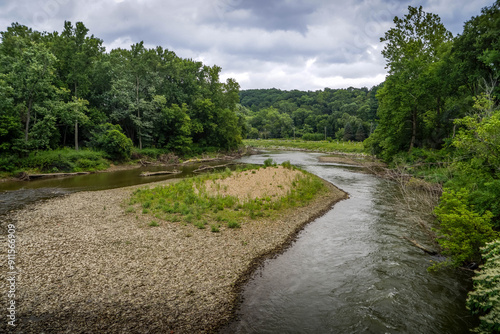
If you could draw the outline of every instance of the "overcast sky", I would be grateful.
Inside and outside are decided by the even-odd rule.
[[[222,81],[231,76],[239,82],[242,89],[267,88],[314,90],[326,88],[371,87],[384,81],[386,73],[384,60],[380,53],[383,46],[379,40],[392,25],[394,16],[405,16],[408,6],[423,6],[424,10],[439,15],[447,28],[455,35],[462,32],[463,23],[472,17],[480,14],[481,8],[492,5],[495,0],[433,0],[411,1],[381,0],[152,0],[1,0],[0,5],[0,30],[5,31],[14,21],[40,31],[61,31],[65,20],[73,22],[82,21],[92,34],[102,39],[107,51],[117,47],[128,48],[131,44],[142,41],[149,47],[161,46],[175,52],[178,56],[202,61],[207,65],[217,65],[222,67]]]

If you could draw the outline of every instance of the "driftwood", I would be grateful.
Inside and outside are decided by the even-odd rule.
[[[20,181],[21,180],[29,180],[42,178],[59,177],[75,176],[80,175],[86,175],[91,173],[89,172],[83,172],[63,173],[52,173],[32,174],[28,174],[24,172],[19,176]]]
[[[411,242],[412,244],[426,253],[430,255],[437,255],[438,253],[434,251],[430,250],[425,247],[421,245],[417,242],[416,241],[409,238],[405,236],[403,236],[403,238]]]
[[[195,173],[199,173],[207,170],[211,170],[217,168],[225,167],[231,165],[235,165],[238,163],[230,163],[226,164],[213,166],[201,166],[197,169],[192,172]]]
[[[149,172],[143,172],[139,175],[144,177],[148,176],[165,175],[173,175],[183,173],[180,171],[175,170],[173,171],[167,171]]]

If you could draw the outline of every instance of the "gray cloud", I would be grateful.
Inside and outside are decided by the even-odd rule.
[[[383,46],[378,40],[391,27],[394,16],[404,16],[409,5],[415,6],[422,5],[426,11],[438,14],[447,28],[455,34],[460,33],[464,22],[472,16],[479,15],[482,7],[491,5],[494,0],[423,0],[418,3],[411,0],[357,0],[353,1],[303,0],[187,0],[183,1],[137,0],[37,0],[5,0],[0,5],[0,30],[4,31],[13,22],[17,21],[39,31],[62,31],[64,19],[74,22],[81,21],[90,29],[90,33],[103,40],[108,50],[118,47],[126,48],[142,39],[149,48],[159,45],[176,52],[179,56],[201,60],[208,65],[217,64],[223,68],[223,77],[235,77],[243,88],[270,88],[314,90],[326,87],[337,88],[352,86],[372,86],[383,81],[386,73],[385,62],[380,53]]]

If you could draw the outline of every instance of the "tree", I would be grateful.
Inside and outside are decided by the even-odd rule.
[[[28,141],[31,121],[36,104],[42,102],[50,95],[54,93],[54,86],[52,85],[54,78],[54,64],[56,60],[55,56],[42,44],[38,44],[30,43],[21,53],[20,58],[12,64],[11,71],[8,76],[10,84],[14,92],[16,106],[23,116],[25,124],[24,138],[26,143]]]
[[[395,27],[388,30],[380,42],[387,42],[382,52],[387,62],[386,66],[389,70],[389,75],[383,87],[377,93],[380,103],[378,114],[380,119],[377,137],[381,142],[381,147],[392,152],[405,148],[410,150],[417,145],[417,141],[423,130],[422,123],[423,114],[429,109],[433,109],[430,91],[426,89],[426,74],[432,64],[440,60],[442,45],[451,39],[452,35],[446,29],[437,15],[424,12],[421,6],[417,8],[408,6],[409,13],[403,18],[394,17]]]
[[[457,70],[459,73],[458,79],[462,85],[468,88],[470,96],[474,96],[480,93],[483,80],[489,81],[498,79],[500,75],[500,0],[497,0],[492,6],[483,8],[480,15],[473,17],[465,23],[463,33],[456,38],[453,47],[453,55],[457,60]],[[500,91],[495,86],[495,96],[500,99]]]
[[[74,28],[69,20],[64,22],[64,29],[60,36],[56,34],[52,35],[53,43],[53,48],[58,60],[58,73],[62,84],[71,91],[71,100],[76,101],[80,101],[86,98],[91,86],[90,76],[91,68],[94,63],[104,51],[104,47],[102,47],[102,40],[94,37],[94,35],[87,36],[89,29],[81,22],[77,22]],[[75,149],[78,150],[79,130],[78,126],[80,117],[74,116]],[[76,115],[80,115],[83,110],[77,106],[88,103],[83,101],[74,105],[76,109],[72,112]]]
[[[22,129],[21,120],[18,116],[14,107],[13,90],[6,81],[6,77],[4,74],[0,74],[0,153],[9,152],[16,139],[20,138],[22,135]]]

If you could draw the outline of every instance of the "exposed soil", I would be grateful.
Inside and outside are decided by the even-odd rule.
[[[289,245],[298,231],[308,222],[330,209],[333,204],[348,195],[327,182],[329,192],[319,197],[309,206],[284,212],[280,219],[272,221],[264,219],[241,222],[241,229],[220,228],[220,233],[213,233],[208,229],[200,230],[193,226],[160,221],[160,226],[149,227],[152,218],[138,213],[126,213],[127,203],[133,190],[140,186],[93,192],[81,192],[35,204],[11,214],[16,226],[16,264],[18,272],[16,298],[18,331],[25,333],[198,333],[213,332],[230,319],[237,304],[240,288],[262,259],[282,250]],[[245,192],[258,182],[267,191],[295,176],[286,172],[277,177],[283,169],[266,168],[263,173],[246,175],[259,178],[253,181],[244,175],[231,181],[226,190],[236,188]],[[7,256],[1,256],[1,268],[6,268]],[[7,294],[2,294],[3,305],[7,305]],[[7,322],[1,321],[0,328],[6,330]],[[5,269],[0,280],[6,282]],[[155,186],[169,181],[148,185]]]
[[[274,198],[279,198],[285,196],[291,189],[293,181],[302,175],[302,171],[287,169],[281,166],[274,167],[262,168],[257,170],[235,173],[230,177],[220,180],[215,180],[217,182],[207,181],[206,186],[208,191],[225,196],[234,196],[242,200],[267,197]]]

